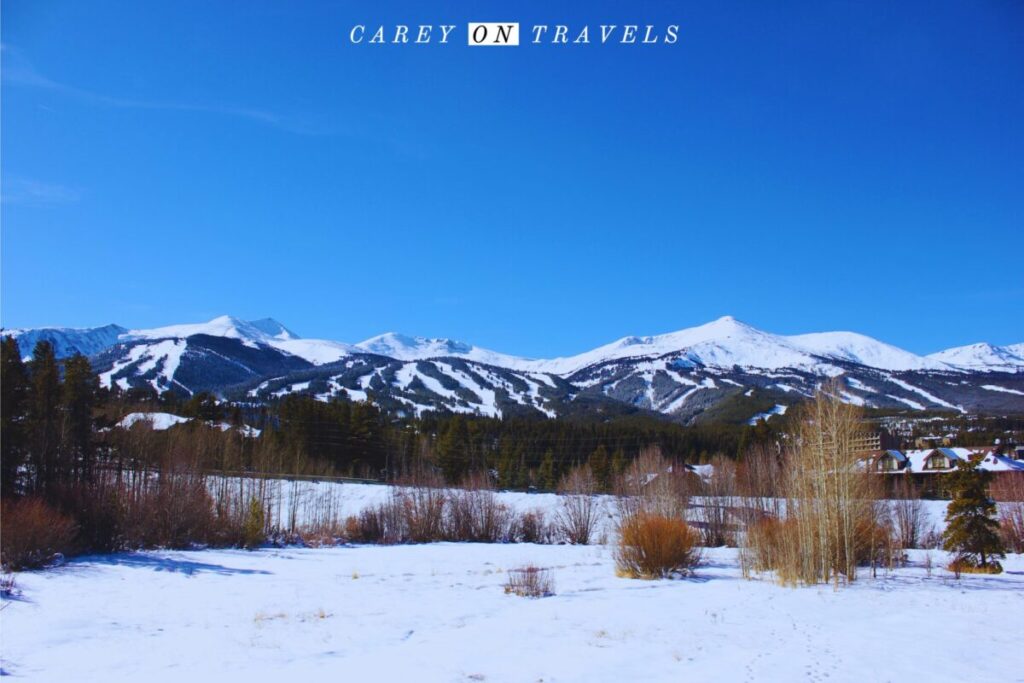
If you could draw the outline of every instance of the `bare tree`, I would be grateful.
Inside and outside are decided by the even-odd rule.
[[[568,543],[579,545],[588,545],[597,528],[603,507],[596,495],[597,483],[589,466],[583,465],[572,470],[564,477],[559,487],[559,492],[562,496],[562,507],[556,514],[556,521],[563,536]]]
[[[755,538],[759,551],[752,565],[776,570],[777,579],[786,584],[812,584],[833,581],[837,584],[856,580],[858,563],[871,561],[889,545],[885,528],[877,517],[875,483],[861,465],[864,445],[864,431],[861,410],[841,400],[837,384],[830,383],[819,389],[813,400],[804,406],[793,444],[784,461],[786,500],[786,519],[748,533],[748,547]]]

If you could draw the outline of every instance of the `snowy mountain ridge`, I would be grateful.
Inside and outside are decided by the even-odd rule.
[[[390,332],[353,344],[327,340],[302,338],[271,317],[251,322],[224,315],[202,323],[182,324],[146,329],[128,329],[115,325],[82,329],[60,328],[12,329],[2,332],[16,337],[24,356],[29,356],[36,341],[44,338],[54,342],[59,357],[78,351],[91,356],[117,343],[145,339],[181,339],[197,335],[237,339],[250,348],[268,345],[316,364],[333,363],[350,354],[369,353],[404,361],[454,357],[514,370],[566,376],[592,365],[627,358],[683,353],[694,364],[723,368],[738,367],[767,369],[796,368],[828,370],[829,363],[838,361],[891,371],[931,370],[944,371],[955,370],[1013,372],[1024,371],[1024,343],[1002,347],[979,343],[921,356],[855,332],[829,332],[782,336],[760,330],[727,315],[706,324],[664,334],[648,336],[628,336],[577,355],[551,359],[533,359],[497,352],[453,339],[419,337]]]
[[[133,330],[112,326],[90,330],[14,330],[24,356],[39,339],[54,340],[60,354],[87,352],[103,387],[191,395],[202,391],[239,401],[271,402],[293,393],[324,400],[370,401],[393,414],[416,415],[438,410],[491,416],[617,414],[645,411],[685,423],[706,420],[758,421],[786,414],[786,409],[812,395],[826,378],[839,378],[843,399],[857,405],[880,409],[1007,413],[1024,413],[1024,345],[1001,347],[979,344],[923,357],[855,332],[831,332],[786,336],[765,332],[727,316],[700,326],[660,335],[626,337],[578,355],[552,359],[530,359],[504,354],[450,339],[418,337],[389,332],[354,344],[300,337],[273,319],[247,321],[223,315],[208,322]]]
[[[960,368],[983,371],[994,371],[1017,372],[1024,368],[1024,343],[1004,346],[996,346],[983,342],[965,346],[953,348],[931,354],[927,358],[951,365]]]

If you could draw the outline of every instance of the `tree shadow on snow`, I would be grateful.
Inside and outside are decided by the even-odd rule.
[[[86,558],[90,565],[112,565],[146,569],[191,575],[201,573],[209,573],[221,575],[269,575],[273,572],[260,569],[234,568],[219,564],[195,561],[149,553],[132,553],[98,557]]]

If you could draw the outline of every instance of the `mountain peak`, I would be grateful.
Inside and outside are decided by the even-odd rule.
[[[249,325],[276,339],[284,340],[299,339],[300,337],[275,319],[269,317],[256,320],[248,321]]]
[[[959,347],[955,347],[931,354],[927,358],[942,362],[957,367],[975,370],[988,370],[1014,372],[1024,370],[1024,344],[1005,346],[998,346],[985,342],[981,342]]]
[[[371,353],[388,356],[402,360],[414,360],[432,357],[469,354],[475,347],[466,343],[445,338],[430,338],[406,335],[398,332],[388,332],[363,341],[355,345],[359,349]]]

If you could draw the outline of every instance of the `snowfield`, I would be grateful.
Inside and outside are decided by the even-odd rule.
[[[793,589],[741,577],[735,549],[710,549],[693,579],[649,581],[616,578],[610,547],[458,544],[138,553],[82,558],[54,570],[17,574],[20,597],[4,601],[2,616],[3,671],[31,681],[249,681],[324,680],[347,681],[852,681],[1024,681],[1024,657],[1019,643],[1020,615],[1024,605],[1024,556],[1008,556],[1004,575],[955,577],[940,568],[945,554],[932,551],[933,570],[926,569],[927,552],[913,551],[910,566],[835,592],[831,587]],[[556,595],[532,600],[503,594],[506,571],[530,563],[552,569]]]

